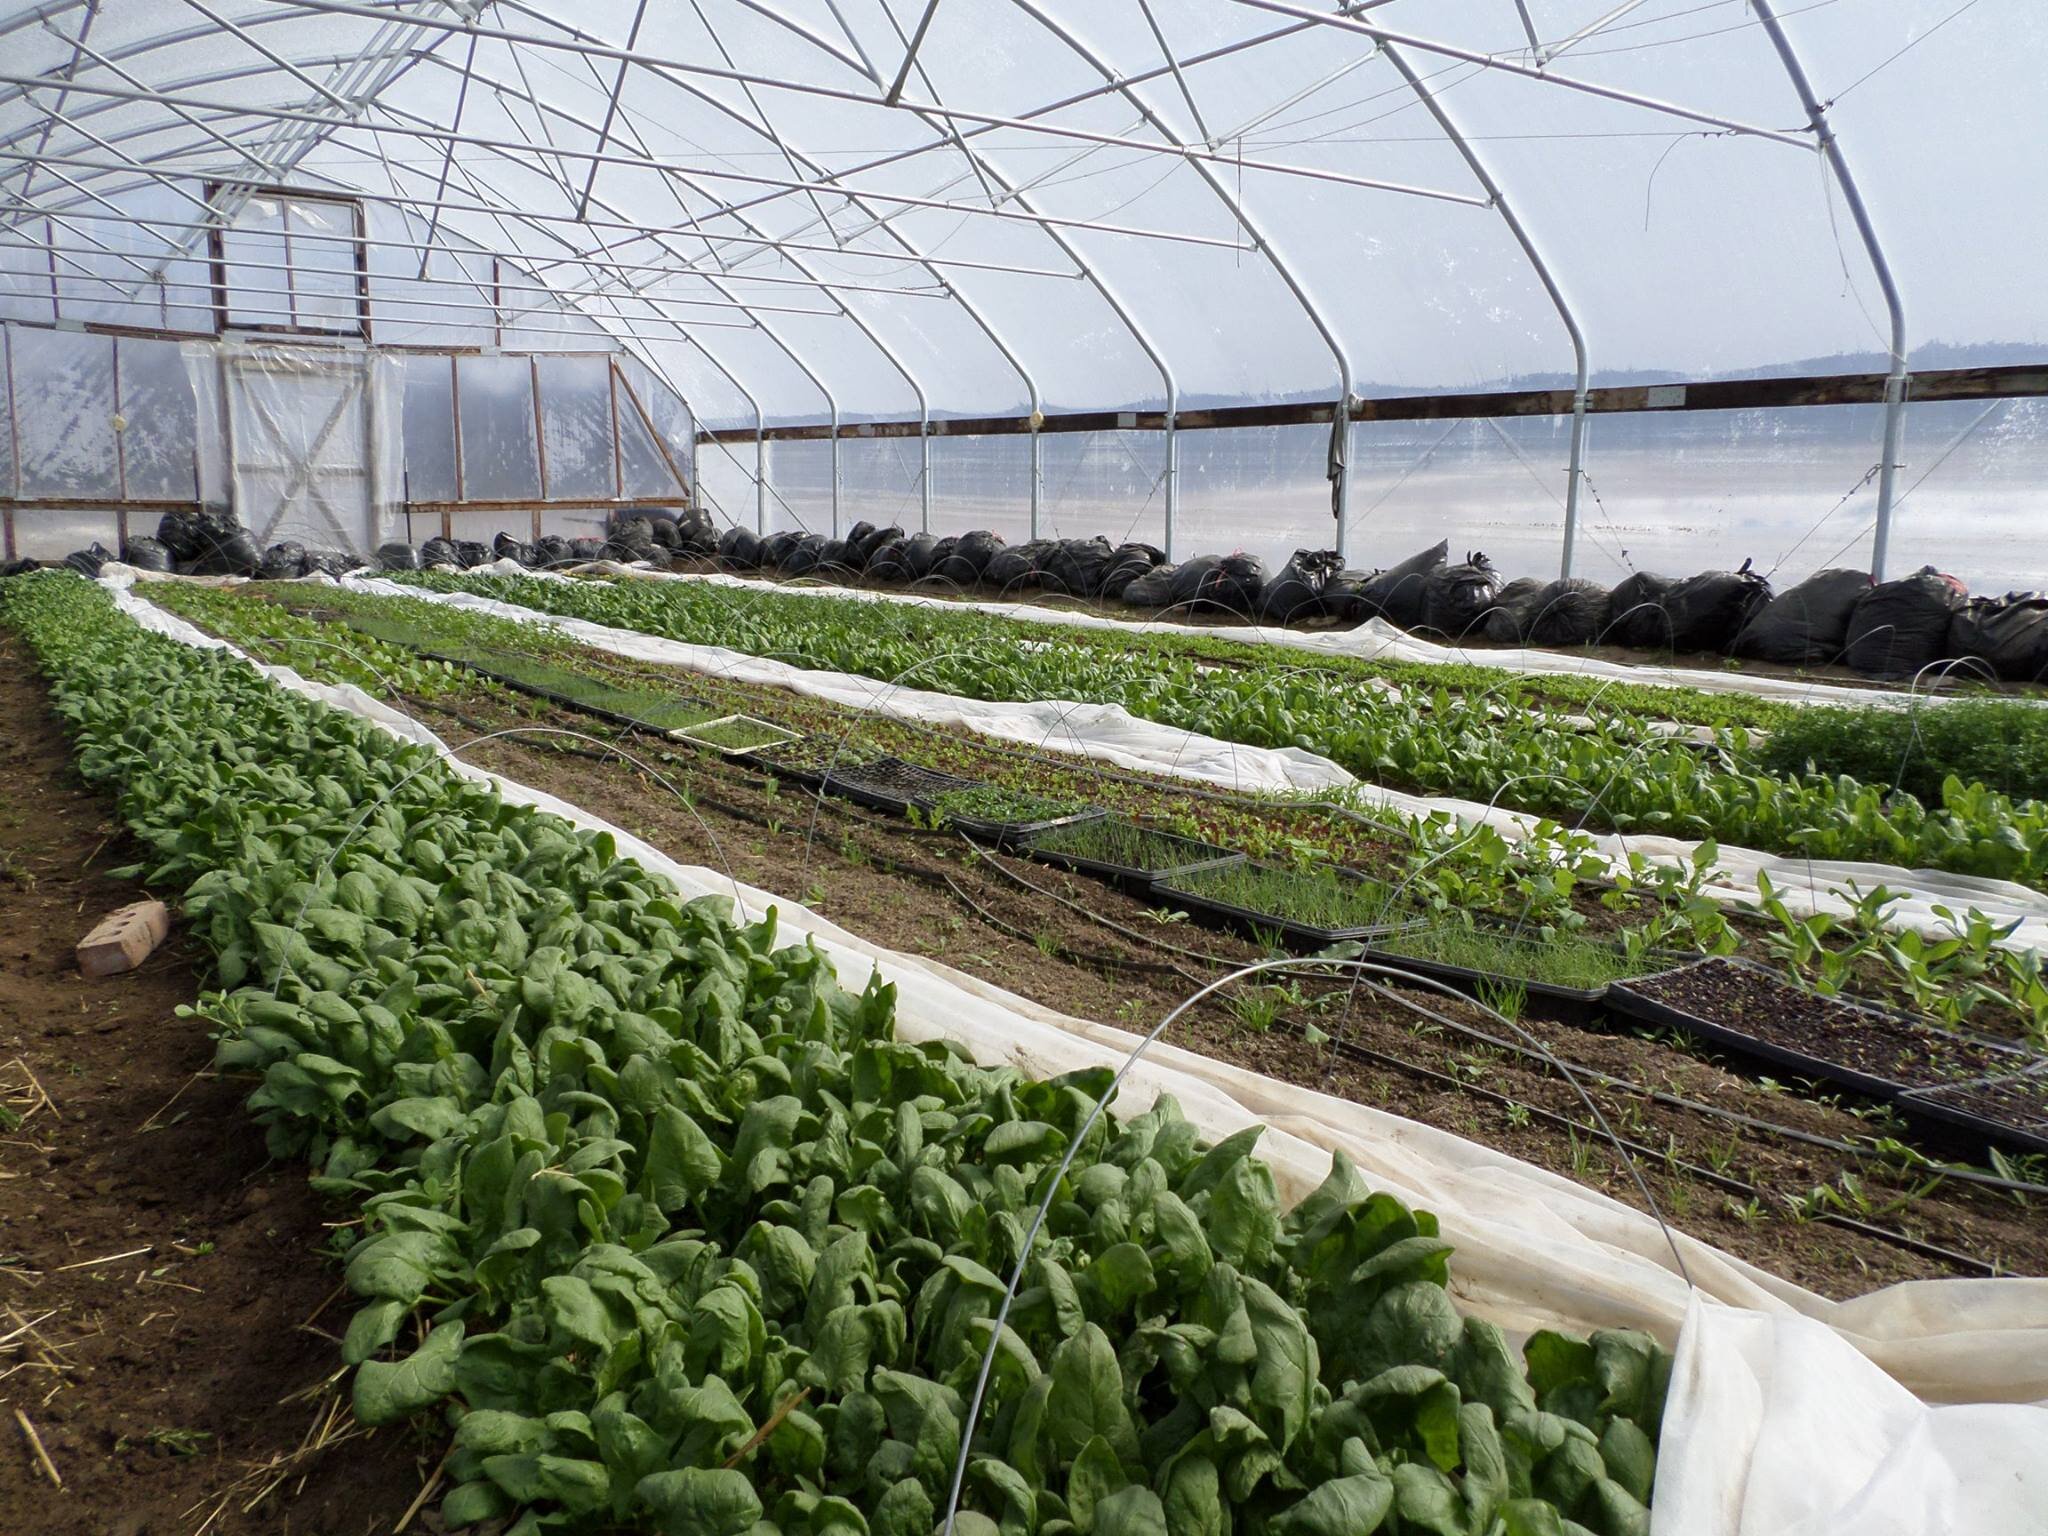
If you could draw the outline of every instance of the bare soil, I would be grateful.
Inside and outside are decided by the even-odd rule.
[[[392,1531],[440,1454],[403,1430],[359,1431],[349,1415],[335,1341],[349,1314],[335,1267],[316,1254],[343,1215],[309,1191],[303,1169],[270,1164],[259,1131],[241,1107],[249,1085],[212,1077],[205,1024],[175,1013],[199,995],[202,958],[180,931],[135,972],[91,982],[77,972],[71,948],[102,914],[145,894],[108,870],[136,857],[103,798],[82,786],[27,656],[10,640],[0,650],[0,912],[0,1294],[0,1530],[26,1536],[361,1536]],[[41,1471],[17,1414],[25,1416],[62,1480],[61,1491]],[[429,1508],[407,1530],[439,1531]]]

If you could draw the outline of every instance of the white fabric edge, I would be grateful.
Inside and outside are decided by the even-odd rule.
[[[1417,820],[1445,812],[1465,826],[1488,825],[1513,842],[1529,838],[1543,818],[1466,799],[1414,795],[1359,781],[1334,762],[1298,750],[1250,748],[1141,720],[1118,707],[1055,700],[1029,704],[968,700],[956,695],[898,688],[854,675],[799,668],[719,647],[701,646],[544,612],[473,593],[452,593],[351,576],[343,584],[378,595],[412,597],[554,630],[610,654],[773,686],[898,718],[966,728],[998,739],[1098,758],[1121,767],[1244,789],[1333,790]],[[1724,907],[1754,907],[1766,876],[1778,898],[1796,915],[1847,916],[1856,909],[1856,895],[1883,886],[1897,896],[1887,927],[1944,938],[1955,930],[1937,909],[1982,911],[2002,924],[2018,923],[2004,945],[2048,952],[2048,895],[2011,881],[1865,862],[1805,859],[1718,843],[1714,878],[1700,893]],[[1690,868],[1700,843],[1648,834],[1587,833],[1610,869],[1625,869],[1631,852],[1663,867]]]

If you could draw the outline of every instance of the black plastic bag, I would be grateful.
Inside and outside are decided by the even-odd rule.
[[[305,559],[306,574],[323,574],[339,577],[359,568],[365,563],[350,550],[308,550]]]
[[[1131,607],[1154,611],[1163,610],[1173,603],[1173,590],[1181,566],[1170,563],[1161,563],[1133,579],[1125,585],[1120,595],[1120,600]]]
[[[1438,544],[1378,573],[1360,589],[1358,596],[1366,617],[1377,616],[1402,629],[1418,628],[1422,621],[1427,577],[1447,563],[1449,540],[1441,540]]]
[[[1355,623],[1368,616],[1362,595],[1365,587],[1377,578],[1378,572],[1354,568],[1344,568],[1333,574],[1325,584],[1322,595],[1323,612],[1331,618]]]
[[[790,577],[809,575],[817,569],[821,553],[827,541],[822,534],[806,532],[798,534],[784,549],[776,567],[780,574]]]
[[[1846,644],[1849,621],[1855,607],[1874,585],[1867,571],[1835,567],[1818,573],[1773,598],[1750,618],[1735,638],[1733,653],[1741,657],[1790,665],[1830,663],[1839,658]]]
[[[1747,559],[1738,571],[1705,572],[1675,584],[1664,596],[1663,607],[1670,622],[1671,648],[1677,651],[1728,654],[1736,636],[1749,619],[1771,600],[1771,589],[1766,579],[1753,571]]]
[[[1910,577],[1875,586],[1863,595],[1850,614],[1842,660],[1849,666],[1870,675],[1890,677],[1910,676],[1946,656],[1951,621],[1967,595],[1961,583],[1928,565]]]
[[[907,583],[911,578],[907,558],[908,540],[899,534],[874,545],[869,554],[865,574],[872,581],[895,584]]]
[[[1610,590],[1584,578],[1567,578],[1549,583],[1536,596],[1526,631],[1528,643],[1555,648],[1593,644],[1606,628],[1610,601]]]
[[[849,540],[833,539],[825,542],[818,551],[817,568],[818,574],[846,575],[855,572],[851,560],[851,546]]]
[[[973,530],[951,541],[951,546],[936,554],[929,574],[931,578],[964,589],[978,584],[995,554],[1005,546],[1001,537],[988,530]]]
[[[567,558],[573,563],[585,563],[598,561],[606,558],[606,541],[593,537],[586,536],[569,539]]]
[[[2013,593],[2001,598],[1977,597],[1952,615],[1947,650],[1952,658],[1974,658],[1986,664],[2002,680],[2037,683],[2048,677],[2048,595]]]
[[[1671,624],[1664,599],[1675,584],[1674,579],[1650,572],[1636,572],[1625,578],[1612,589],[1608,625],[1601,637],[1603,643],[1642,649],[1672,649]]]
[[[307,574],[308,551],[302,543],[294,540],[286,540],[274,544],[263,553],[258,574],[265,580],[287,580],[299,578]]]
[[[460,565],[465,569],[473,569],[490,563],[494,557],[488,545],[476,540],[456,540],[455,545]]]
[[[96,541],[89,548],[75,551],[65,557],[62,565],[89,578],[97,578],[105,564],[117,559],[114,553]]]
[[[943,548],[949,551],[951,543],[927,532],[922,532],[909,539],[903,552],[903,562],[910,581],[914,583],[926,579]]]
[[[1106,577],[1117,556],[1105,537],[1097,536],[1088,540],[1058,540],[1039,564],[1040,585],[1047,592],[1091,600],[1101,595]]]
[[[385,572],[417,570],[421,568],[420,556],[410,545],[400,542],[389,542],[379,546],[376,555],[376,563]]]
[[[1334,550],[1297,549],[1283,568],[1265,583],[1259,595],[1257,608],[1259,618],[1265,622],[1287,624],[1318,617],[1325,613],[1324,596],[1328,583],[1341,567],[1341,556]]]
[[[24,557],[0,566],[0,578],[23,575],[40,569],[39,563],[32,559]]]
[[[139,570],[168,573],[173,570],[172,554],[160,540],[143,535],[129,537],[122,545],[121,558],[123,562]]]
[[[253,540],[230,513],[217,509],[206,509],[196,514],[170,513],[159,522],[158,539],[170,550],[179,569],[198,574],[247,576],[257,574],[263,557]]]
[[[1200,556],[1178,567],[1171,587],[1174,603],[1191,613],[1222,612],[1250,618],[1256,614],[1265,579],[1263,564],[1257,557],[1239,553],[1226,556]]]
[[[510,560],[526,568],[535,568],[539,563],[538,554],[534,546],[514,538],[509,533],[501,531],[494,538],[492,546],[495,559]]]
[[[1537,605],[1549,585],[1540,578],[1526,577],[1513,580],[1500,589],[1482,619],[1485,638],[1498,644],[1519,645],[1527,641]]]
[[[870,546],[877,531],[873,523],[860,519],[854,523],[842,540],[845,547],[843,555],[834,563],[844,570],[855,573],[864,571]]]
[[[857,568],[865,574],[879,550],[903,540],[904,532],[900,525],[891,524],[885,527],[873,528],[858,539],[849,536],[850,555]]]
[[[1438,566],[1424,578],[1421,627],[1454,640],[1462,640],[1479,628],[1501,587],[1499,575],[1483,553],[1471,552],[1462,564]]]
[[[983,583],[1001,593],[1010,594],[1039,586],[1041,564],[1055,549],[1054,541],[1038,540],[1015,546],[1006,546],[993,554],[983,572]]]
[[[430,568],[437,565],[459,566],[461,562],[458,550],[452,540],[437,536],[426,541],[419,549],[419,563],[422,568]]]
[[[649,534],[654,544],[663,549],[672,551],[681,547],[681,530],[674,520],[665,517],[657,519],[647,519]]]
[[[537,569],[549,569],[572,560],[571,543],[569,539],[561,535],[545,534],[533,544]]]
[[[718,547],[719,535],[711,516],[700,508],[687,508],[675,519],[676,538],[674,548],[679,552],[702,556],[712,554]]]
[[[606,557],[626,563],[649,560],[656,546],[650,524],[644,517],[634,516],[616,519],[604,544]]]
[[[736,525],[726,529],[718,539],[716,553],[721,564],[740,569],[755,569],[761,564],[763,541],[753,530]]]
[[[1134,542],[1121,545],[1115,551],[1110,565],[1104,574],[1099,595],[1106,600],[1125,600],[1128,586],[1166,562],[1163,552],[1155,547]]]

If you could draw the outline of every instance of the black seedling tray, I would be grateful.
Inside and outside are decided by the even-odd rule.
[[[1692,1036],[1786,1069],[1798,1076],[1837,1085],[1881,1102],[1902,1102],[1908,1094],[1954,1088],[1955,1083],[1909,1084],[1756,1036],[1743,1029],[1690,1012],[1686,1008],[1639,992],[1635,986],[1699,966],[1720,965],[1756,973],[1784,986],[1794,985],[1776,972],[1747,961],[1721,958],[1692,961],[1690,965],[1614,983],[1607,990],[1603,1002],[1609,1012]],[[2021,1066],[2032,1054],[2006,1043],[1943,1028],[1895,1010],[1837,995],[1821,1001],[1868,1017],[1873,1025],[1906,1026],[1940,1036],[1961,1039]]]
[[[889,756],[885,756],[863,763],[850,763],[829,768],[823,779],[824,789],[870,808],[903,815],[912,805],[924,811],[940,796],[951,791],[981,787],[979,782]]]
[[[2032,1152],[2048,1153],[2048,1061],[2029,1070],[2000,1076],[1908,1090],[1899,1094],[1895,1105],[1908,1114],[1966,1132],[1974,1138]],[[2018,1096],[2008,1116],[1999,1115],[2006,1105],[1969,1106],[1974,1101],[1982,1105],[1981,1095],[2006,1090]]]
[[[1483,987],[1520,986],[1528,998],[1546,1000],[1559,1010],[1578,1018],[1589,1014],[1605,1000],[1614,983],[1604,983],[1594,988],[1577,988],[1515,975],[1497,975],[1435,959],[1400,953],[1370,939],[1365,945],[1363,957],[1443,982],[1471,996],[1478,997]],[[1393,937],[1400,929],[1384,932],[1382,939]]]
[[[1176,834],[1151,831],[1151,836],[1172,842],[1185,850],[1186,857],[1156,868],[1129,866],[1044,846],[1034,839],[1022,850],[1034,859],[1057,867],[1103,879],[1138,894],[1149,894],[1153,884],[1197,865],[1223,863],[1242,856],[1227,848]]]
[[[424,649],[418,652],[422,657],[471,672],[509,690],[550,702],[569,710],[613,723],[633,730],[666,736],[677,728],[664,726],[626,713],[605,708],[539,685],[532,684],[498,672],[481,662]],[[685,695],[677,695],[674,702],[683,705],[702,705],[701,701]]]
[[[1149,897],[1183,908],[1200,921],[1254,936],[1273,932],[1301,947],[1320,949],[1348,940],[1361,940],[1393,931],[1411,918],[1366,925],[1324,928],[1207,897],[1178,883],[1215,869],[1256,862],[1236,854],[1156,875],[1147,886]],[[1365,875],[1340,867],[1333,867],[1339,879],[1366,881]],[[1256,865],[1285,874],[1295,873],[1269,865]]]
[[[941,809],[945,826],[958,831],[977,842],[988,843],[1006,849],[1013,849],[1030,838],[1052,830],[1107,819],[1108,812],[1098,807],[1091,807],[1054,817],[1020,821],[1007,821],[961,816]]]

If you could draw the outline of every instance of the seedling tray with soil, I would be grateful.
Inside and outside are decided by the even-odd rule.
[[[1031,837],[1024,850],[1033,859],[1106,880],[1142,895],[1148,892],[1155,880],[1191,866],[1240,858],[1233,850],[1212,843],[1155,829],[1124,818],[1106,817],[1054,828]]]
[[[1517,987],[1527,996],[1545,999],[1575,1014],[1586,1013],[1604,998],[1612,984],[1669,963],[1669,956],[1633,963],[1620,946],[1570,933],[1554,937],[1494,924],[1472,924],[1456,921],[1429,925],[1416,924],[1368,941],[1365,955],[1447,983],[1477,998]]]
[[[1392,889],[1355,871],[1332,866],[1300,871],[1234,856],[1181,869],[1154,879],[1149,889],[1152,897],[1184,908],[1199,919],[1262,939],[1273,935],[1302,947],[1320,949],[1347,940],[1363,939],[1388,932],[1408,916],[1397,909]]]
[[[942,818],[946,826],[977,840],[1009,848],[1034,834],[1097,823],[1107,818],[1107,812],[1077,800],[1054,799],[989,784],[953,790],[938,795],[929,808]]]
[[[2048,1061],[2028,1071],[1907,1091],[1895,1103],[1907,1113],[1964,1131],[1978,1138],[2033,1152],[2048,1153]]]
[[[797,742],[800,735],[771,722],[744,714],[730,714],[677,730],[671,733],[678,740],[713,750],[727,756],[747,756],[772,747]]]
[[[978,787],[975,780],[914,764],[888,754],[864,761],[849,759],[832,764],[824,774],[823,787],[828,791],[870,808],[901,815],[913,806],[926,811],[944,794]]]
[[[2032,1053],[1995,1041],[1939,1027],[1887,1009],[1809,991],[1763,967],[1739,960],[1714,958],[1610,986],[1605,1003],[1615,1013],[1705,1039],[1809,1077],[1827,1081],[1880,1100],[1892,1100],[1907,1089],[1935,1087],[2022,1069],[2037,1059]]]

